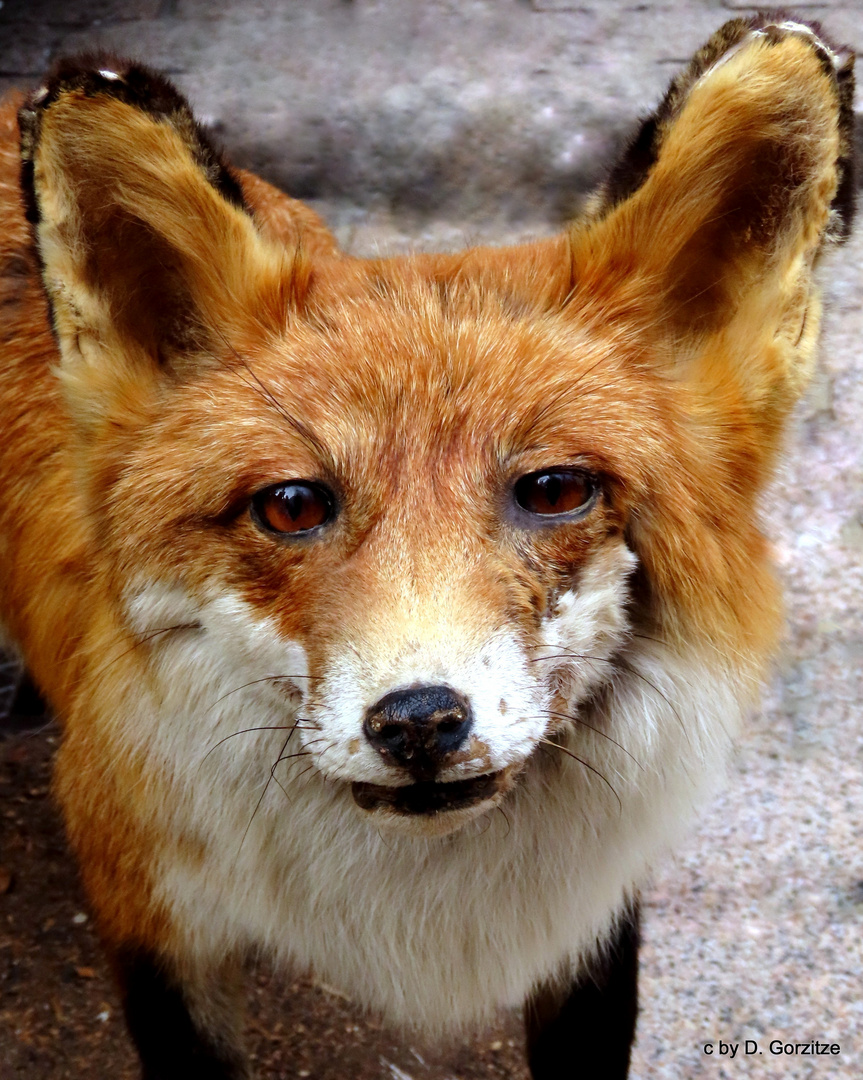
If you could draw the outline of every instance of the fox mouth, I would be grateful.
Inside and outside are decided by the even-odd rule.
[[[495,797],[501,790],[504,770],[451,782],[422,781],[399,787],[377,785],[365,782],[353,782],[352,787],[353,798],[360,808],[367,811],[384,810],[406,816],[428,816],[470,808]]]

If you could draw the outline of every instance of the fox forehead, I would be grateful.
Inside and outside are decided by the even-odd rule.
[[[624,528],[626,505],[623,488],[613,488],[624,466],[617,460],[649,421],[650,411],[638,402],[650,398],[613,340],[552,312],[519,313],[497,293],[468,287],[447,299],[433,282],[417,279],[386,290],[378,272],[368,292],[316,304],[316,308],[187,383],[172,388],[170,404],[135,434],[107,500],[116,541],[157,579],[182,581],[202,596],[217,583],[233,588],[279,625],[286,637],[303,639],[312,656],[343,635],[339,625],[373,609],[383,628],[395,609],[411,621],[409,637],[490,634],[504,620],[528,633],[597,547]],[[569,463],[603,475],[608,483],[595,511],[576,525],[520,530],[511,523],[512,485],[519,475]],[[286,543],[261,534],[247,517],[248,500],[260,488],[293,478],[322,479],[335,489],[341,514],[325,535]],[[393,648],[410,644],[396,633]]]
[[[339,323],[329,330],[320,317],[299,318],[184,385],[174,387],[156,416],[115,449],[119,458],[106,499],[108,525],[118,545],[138,559],[151,555],[153,573],[234,582],[260,596],[282,594],[287,581],[307,612],[329,583],[345,597],[352,592],[351,578],[368,589],[376,567],[391,567],[385,576],[391,587],[396,567],[406,562],[429,583],[464,577],[465,560],[483,559],[493,577],[524,577],[524,562],[536,563],[529,595],[556,590],[561,574],[573,575],[592,547],[610,532],[619,533],[648,469],[649,447],[667,447],[668,437],[648,438],[654,415],[650,382],[628,367],[625,348],[614,349],[614,333],[603,336],[551,312],[528,317],[513,314],[493,293],[486,304],[445,302],[428,282],[415,282],[398,295],[352,298],[315,309]],[[603,477],[605,496],[587,521],[568,527],[512,529],[512,487],[520,475],[569,464]],[[248,520],[247,504],[256,491],[278,482],[301,478],[322,481],[336,493],[340,515],[327,536],[285,544],[258,533]],[[527,605],[545,607],[546,597],[536,596]],[[513,600],[494,589],[504,606]]]
[[[660,410],[666,422],[673,409],[673,397],[634,359],[630,336],[614,325],[597,326],[577,313],[544,309],[534,297],[531,309],[521,311],[507,281],[495,286],[463,280],[447,291],[428,276],[406,278],[402,262],[384,279],[382,266],[365,276],[361,288],[346,274],[354,293],[334,295],[341,277],[323,287],[305,312],[261,333],[254,323],[246,341],[185,385],[172,387],[169,408],[160,400],[157,413],[130,436],[134,447],[129,460],[135,473],[187,476],[190,463],[198,465],[202,491],[208,472],[214,488],[205,512],[218,513],[218,502],[230,498],[223,486],[228,474],[249,489],[289,478],[326,478],[338,483],[360,486],[369,474],[378,488],[385,478],[393,488],[407,482],[419,485],[474,482],[478,484],[550,466],[576,463],[602,471],[635,475],[647,471],[643,450],[668,442],[668,427],[646,439]]]

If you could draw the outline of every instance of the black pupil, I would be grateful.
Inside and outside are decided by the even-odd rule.
[[[292,519],[296,521],[300,516],[303,511],[307,497],[311,494],[306,490],[295,488],[287,488],[283,493],[283,497],[285,508]]]
[[[560,498],[563,486],[561,477],[557,472],[538,477],[536,481],[545,500],[550,506],[554,507]]]

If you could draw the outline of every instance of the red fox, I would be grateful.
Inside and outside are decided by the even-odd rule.
[[[731,742],[756,695],[780,633],[780,602],[756,508],[781,450],[784,424],[811,371],[820,317],[814,267],[827,242],[844,239],[852,214],[852,55],[804,24],[776,16],[731,20],[692,59],[577,222],[557,237],[507,249],[364,260],[344,255],[314,212],[224,162],[170,83],[140,66],[102,56],[60,62],[42,88],[0,112],[0,410],[4,428],[0,453],[0,619],[64,728],[55,788],[147,1080],[250,1078],[241,1036],[242,960],[255,951],[317,976],[394,1023],[433,1038],[486,1023],[501,1007],[524,1006],[530,1069],[535,1080],[626,1077],[636,1018],[638,886],[721,778]]]

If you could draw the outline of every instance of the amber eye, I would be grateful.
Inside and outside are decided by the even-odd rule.
[[[281,534],[300,534],[316,528],[331,520],[335,513],[334,499],[329,491],[320,485],[307,481],[296,480],[276,485],[258,492],[252,499],[251,507],[253,520],[264,529]]]
[[[532,514],[546,517],[573,513],[579,511],[587,512],[592,506],[597,489],[596,482],[587,474],[579,470],[565,469],[554,469],[527,474],[517,481],[514,488],[515,500],[520,507]]]

